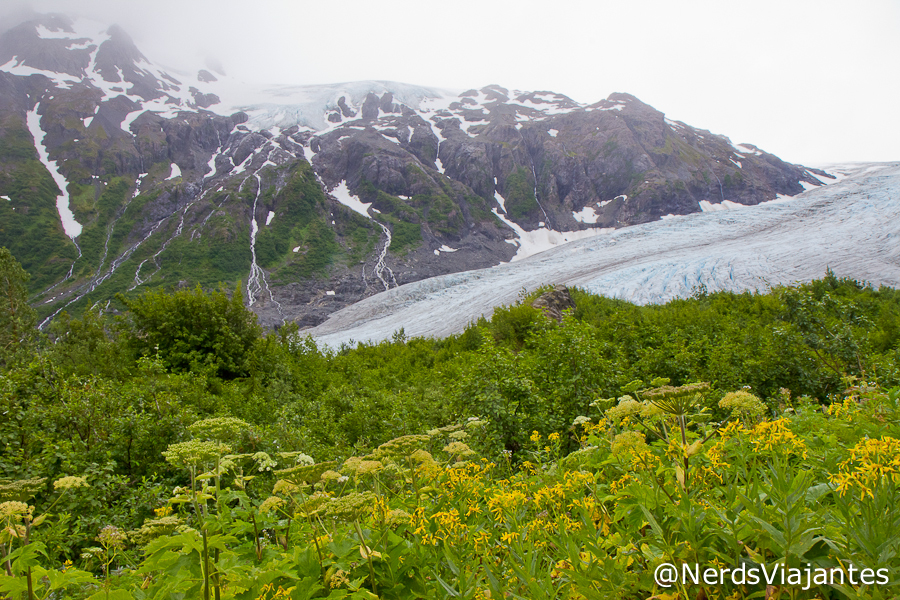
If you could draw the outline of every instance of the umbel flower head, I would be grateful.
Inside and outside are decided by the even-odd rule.
[[[250,457],[256,464],[258,472],[271,471],[273,467],[277,466],[277,462],[270,457],[266,452],[257,452]]]
[[[284,500],[277,496],[270,496],[260,504],[259,509],[260,513],[266,513],[274,511],[284,504]]]
[[[636,400],[631,395],[624,395],[618,399],[617,405],[606,410],[606,415],[610,420],[618,422],[627,417],[633,416],[641,413],[644,405]]]
[[[251,425],[240,419],[226,416],[206,419],[198,421],[189,426],[189,429],[195,438],[223,442],[233,442],[238,440],[242,436],[244,432],[249,431]]]
[[[633,431],[627,431],[617,435],[613,440],[611,444],[611,452],[614,454],[632,455],[648,449],[644,433]]]
[[[319,482],[323,473],[334,468],[337,464],[335,461],[331,461],[308,465],[302,464],[291,468],[274,471],[280,478],[295,483],[306,483],[313,484]]]
[[[281,452],[277,454],[281,459],[290,460],[296,465],[311,465],[315,464],[315,460],[311,456],[299,451],[294,451],[292,452]]]
[[[333,470],[327,470],[321,474],[321,480],[326,483],[331,483],[339,481],[342,475],[338,472]]]
[[[393,457],[406,458],[412,453],[426,444],[430,440],[430,436],[426,435],[407,435],[396,438],[385,443],[378,447],[373,453],[374,457],[378,459],[389,457]]]
[[[77,488],[90,487],[85,478],[77,476],[65,476],[53,482],[54,489],[59,490],[67,490]]]
[[[369,510],[376,499],[376,495],[372,492],[368,491],[360,493],[352,493],[342,497],[331,499],[331,501],[324,505],[324,511],[326,516],[330,516],[342,520],[352,521]]]
[[[8,481],[4,481],[0,480],[0,500],[15,500],[24,502],[35,496],[38,492],[42,490],[47,479],[45,478],[34,478],[32,479],[24,479]]]
[[[126,533],[119,528],[113,525],[107,525],[101,529],[100,533],[97,539],[106,549],[117,549],[123,547],[127,539]]]
[[[666,385],[642,392],[641,396],[647,401],[653,404],[666,413],[676,416],[686,415],[695,405],[700,394],[709,390],[711,386],[706,382],[702,382],[674,387]]]
[[[31,516],[34,507],[32,507],[23,502],[17,501],[9,501],[0,503],[0,520],[18,521]]]
[[[273,487],[273,494],[282,494],[290,496],[298,492],[300,488],[297,484],[284,480],[277,480]]]
[[[223,443],[208,441],[194,440],[172,444],[162,453],[166,460],[173,464],[188,467],[196,467],[213,462],[218,457],[222,456],[230,451],[229,447]]]
[[[460,458],[476,455],[467,444],[457,441],[453,441],[442,449],[452,456],[456,456]]]
[[[749,416],[754,417],[763,415],[767,411],[766,407],[759,398],[751,393],[744,390],[727,393],[719,403],[719,407],[730,411],[734,417]]]
[[[136,544],[143,545],[154,539],[162,536],[171,534],[184,524],[182,520],[178,517],[173,515],[168,515],[155,519],[147,520],[139,529],[129,532],[129,538]]]

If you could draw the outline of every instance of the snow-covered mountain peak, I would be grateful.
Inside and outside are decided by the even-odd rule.
[[[0,173],[52,178],[55,185],[19,185],[0,176],[0,223],[0,242],[39,267],[34,280],[44,285],[41,301],[64,306],[101,295],[106,288],[133,290],[180,281],[245,281],[247,297],[268,325],[293,317],[306,326],[316,324],[335,309],[397,284],[524,259],[563,244],[634,225],[704,211],[721,212],[792,196],[831,180],[826,173],[787,163],[750,145],[733,145],[728,138],[664,118],[664,113],[625,93],[586,105],[553,91],[522,91],[493,84],[462,91],[377,80],[314,85],[259,85],[243,82],[212,63],[183,71],[157,65],[120,27],[53,15],[30,19],[0,34],[0,138],[13,149],[0,158]],[[38,222],[48,241],[39,253],[12,232],[27,231]],[[320,302],[316,297],[322,284],[335,293]]]

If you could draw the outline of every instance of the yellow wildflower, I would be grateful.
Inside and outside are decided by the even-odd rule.
[[[503,543],[510,544],[515,541],[520,537],[518,532],[506,532],[501,535],[501,540]]]

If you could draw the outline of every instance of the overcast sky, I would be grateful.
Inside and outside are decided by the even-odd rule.
[[[663,1],[477,0],[434,1],[428,0],[146,0],[22,0],[17,7],[85,16],[122,25],[149,59],[174,68],[196,69],[209,56],[219,60],[228,74],[252,82],[308,84],[381,79],[462,90],[496,83],[512,89],[561,92],[580,102],[594,102],[614,92],[629,92],[675,119],[731,137],[735,143],[750,142],[789,161],[810,164],[845,161],[898,161],[900,152],[900,1],[892,0]],[[12,1],[3,0],[3,14],[15,9]]]

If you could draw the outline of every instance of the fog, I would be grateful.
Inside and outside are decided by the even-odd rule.
[[[900,45],[900,3],[889,0],[848,2],[798,0],[745,2],[597,1],[514,2],[461,0],[446,2],[399,0],[365,1],[255,0],[247,3],[230,0],[157,0],[140,3],[133,0],[35,0],[28,2],[4,2],[0,16],[7,27],[26,11],[59,12],[122,25],[149,59],[176,70],[195,70],[214,58],[229,75],[248,82],[308,84],[369,79],[383,79],[462,90],[496,83],[512,89],[557,91],[582,102],[594,102],[616,91],[631,93],[675,119],[731,137],[734,142],[751,142],[792,162],[819,164],[835,161],[884,161],[900,159],[900,111],[896,110],[900,81],[896,74]]]

